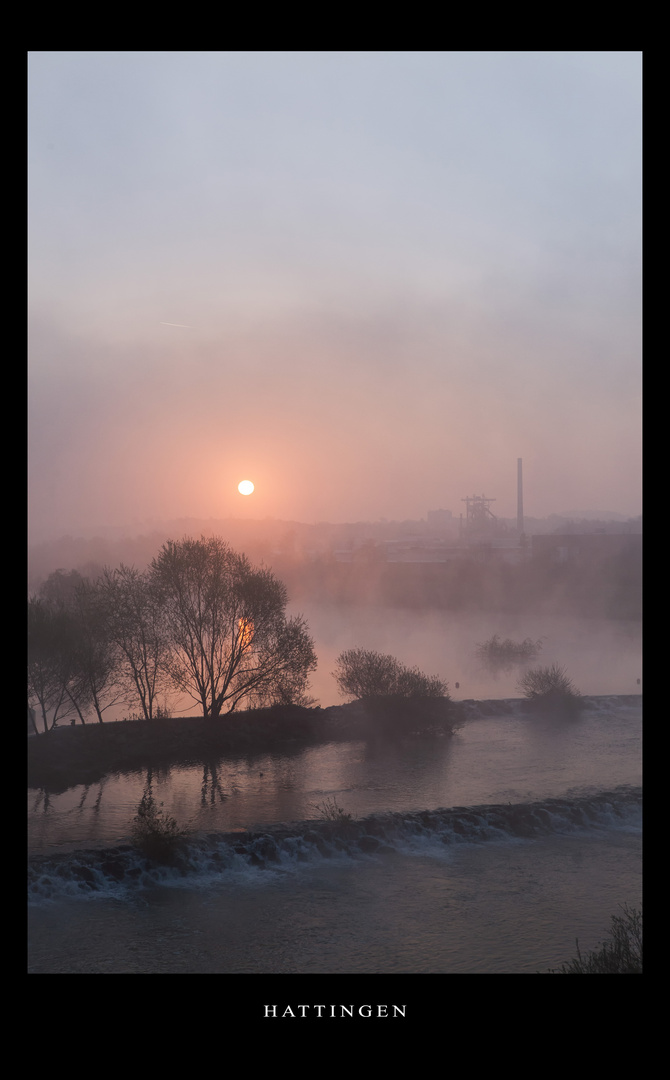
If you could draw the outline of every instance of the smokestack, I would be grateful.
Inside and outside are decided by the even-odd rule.
[[[523,494],[522,471],[522,460],[520,457],[517,462],[517,531],[522,534],[524,530],[523,513]]]

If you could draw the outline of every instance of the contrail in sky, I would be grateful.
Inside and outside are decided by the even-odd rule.
[[[162,322],[159,324],[164,325],[187,328],[193,328],[188,324],[180,324],[169,322]]]

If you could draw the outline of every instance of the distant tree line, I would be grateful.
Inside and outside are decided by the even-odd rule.
[[[593,546],[597,536],[585,536],[581,558],[554,565],[544,557],[545,547],[518,564],[502,562],[484,548],[441,563],[409,563],[384,561],[374,549],[360,548],[365,561],[339,562],[331,549],[344,548],[371,532],[376,540],[391,539],[406,532],[413,523],[389,523],[305,526],[280,522],[221,521],[221,525],[234,548],[244,550],[255,564],[270,558],[276,575],[285,583],[293,599],[345,604],[369,604],[454,611],[543,612],[614,618],[639,618],[641,614],[641,538],[629,535],[630,544]],[[166,537],[158,533],[115,541],[64,538],[51,544],[31,548],[29,559],[34,582],[41,580],[52,566],[78,567],[85,576],[96,579],[105,564],[147,566]],[[554,522],[527,519],[531,532],[549,535]],[[641,521],[634,523],[639,532]]]
[[[344,605],[365,603],[373,605],[451,611],[537,612],[613,618],[639,618],[641,614],[641,564],[638,547],[609,557],[595,558],[583,564],[568,562],[561,565],[550,565],[533,558],[514,564],[499,561],[483,550],[478,557],[455,558],[444,562],[339,562],[331,556],[322,555],[289,564],[278,557],[273,561],[294,597]]]
[[[145,572],[122,564],[116,569],[105,568],[93,581],[74,571],[52,573],[28,603],[28,700],[46,733],[63,720],[85,723],[90,717],[102,723],[104,711],[121,704],[136,708],[143,719],[152,720],[164,715],[166,695],[181,691],[202,708],[203,717],[215,718],[243,705],[260,706],[282,703],[307,703],[308,678],[317,665],[314,646],[303,617],[286,618],[287,590],[270,570],[252,567],[247,558],[216,537],[166,542]]]

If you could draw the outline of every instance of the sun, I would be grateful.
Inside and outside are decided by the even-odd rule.
[[[253,493],[254,489],[254,484],[249,480],[242,480],[238,485],[238,491],[243,495],[249,495]]]

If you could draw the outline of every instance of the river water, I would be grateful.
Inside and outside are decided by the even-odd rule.
[[[591,697],[577,720],[552,721],[524,712],[516,701],[479,704],[454,736],[339,742],[282,753],[187,762],[158,771],[136,770],[58,794],[29,790],[31,973],[405,974],[531,973],[559,966],[574,955],[576,936],[582,949],[593,948],[609,930],[610,916],[641,902],[641,697]],[[191,834],[179,866],[153,867],[128,846],[132,820],[142,796],[149,794]],[[326,819],[339,809],[351,819],[338,825]]]

